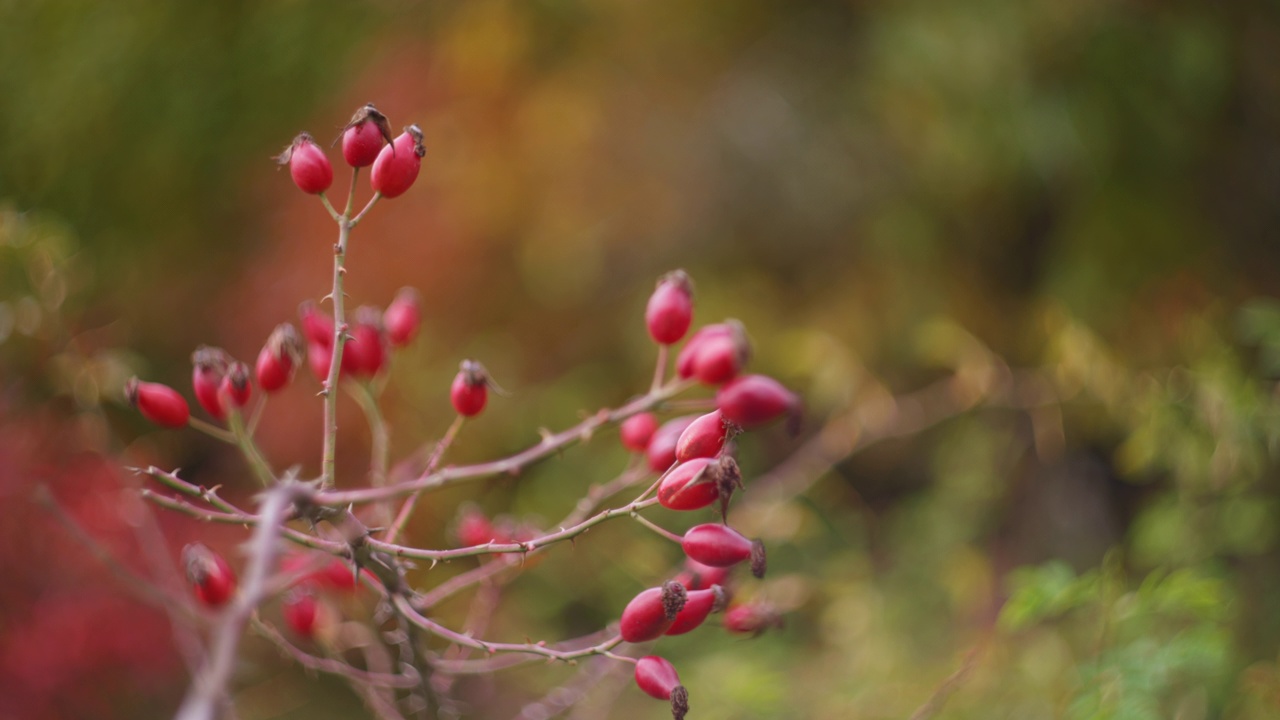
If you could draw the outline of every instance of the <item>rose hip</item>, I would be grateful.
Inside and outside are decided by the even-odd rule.
[[[314,594],[305,589],[293,589],[286,597],[282,606],[282,614],[286,623],[294,633],[303,638],[312,638],[315,632],[319,611],[319,606]]]
[[[283,323],[275,328],[260,352],[255,367],[255,372],[259,386],[264,392],[271,393],[284,388],[292,378],[293,372],[301,361],[303,348],[301,340],[295,328],[290,323]]]
[[[343,348],[342,367],[343,372],[355,377],[372,377],[384,368],[387,354],[387,343],[386,334],[382,324],[382,313],[372,306],[363,306],[356,311],[356,321]]]
[[[692,374],[702,383],[708,385],[720,385],[734,378],[748,361],[750,354],[750,347],[744,332],[736,331],[706,339],[699,344],[693,356]],[[736,324],[730,324],[731,328],[742,328]]]
[[[236,408],[242,408],[247,405],[251,394],[251,387],[248,367],[242,362],[236,361],[231,363],[220,384],[219,391],[219,396],[224,402],[224,407],[228,404]]]
[[[698,417],[691,415],[669,420],[657,429],[650,440],[646,453],[649,468],[655,472],[661,473],[667,471],[676,461],[676,448],[679,438],[685,429]]]
[[[716,404],[725,419],[746,429],[762,426],[788,414],[797,417],[800,399],[777,381],[764,375],[745,375],[737,378],[720,388],[716,396]]]
[[[657,493],[660,504],[670,509],[679,510],[695,510],[709,506],[719,498],[719,491],[716,483],[707,477],[707,468],[711,461],[707,458],[696,458],[685,463],[679,464],[663,478]]]
[[[182,558],[188,580],[192,583],[198,600],[209,607],[217,607],[226,603],[234,593],[236,588],[236,578],[230,567],[222,557],[202,544],[194,543],[186,546],[183,551]]]
[[[684,568],[674,579],[683,585],[690,591],[706,589],[714,585],[726,586],[730,572],[730,568],[715,567],[703,564],[691,558],[686,557]]]
[[[194,393],[199,404],[212,418],[221,421],[226,419],[227,409],[220,395],[222,381],[227,371],[230,360],[229,356],[221,349],[202,345],[192,355],[193,370],[192,381]]]
[[[661,345],[669,345],[679,341],[687,332],[692,320],[693,305],[691,280],[683,270],[675,270],[660,278],[655,289],[648,302],[645,317],[648,330],[652,338]]]
[[[128,401],[135,408],[148,420],[164,427],[175,428],[185,426],[188,422],[190,413],[187,401],[174,389],[163,384],[140,381],[135,376],[125,384],[125,394]]]
[[[497,538],[497,534],[490,520],[481,510],[473,506],[464,508],[460,514],[454,532],[461,547],[470,547],[486,544],[493,541]]]
[[[276,158],[279,164],[289,166],[292,179],[299,188],[308,194],[321,194],[331,186],[333,179],[333,169],[327,157],[309,134],[304,132],[299,134],[287,148]]]
[[[385,142],[390,143],[392,139],[389,123],[385,115],[378,111],[371,102],[357,110],[343,131],[341,143],[344,160],[352,167],[364,167],[372,164],[378,156]]]
[[[695,458],[711,458],[720,453],[728,436],[728,427],[723,420],[721,412],[717,410],[697,418],[680,434],[676,446],[676,461],[685,462]]]
[[[635,680],[639,688],[647,694],[658,699],[671,701],[673,720],[683,720],[688,712],[688,695],[686,690],[680,683],[677,672],[670,662],[660,656],[650,656],[640,657],[635,666]]]
[[[699,562],[716,567],[728,567],[750,559],[753,573],[756,577],[762,577],[766,569],[764,544],[759,540],[752,541],[726,525],[710,523],[692,527],[686,532],[681,545],[688,556]]]
[[[710,614],[721,611],[727,603],[727,596],[724,590],[717,584],[708,589],[688,591],[686,603],[671,626],[667,630],[665,634],[673,636],[688,633],[703,623]]]
[[[383,321],[391,346],[400,347],[407,345],[415,336],[421,321],[420,296],[415,289],[407,287],[401,289],[383,314]]]
[[[417,125],[410,125],[403,133],[382,149],[373,164],[371,175],[371,185],[374,190],[389,199],[400,196],[410,188],[419,174],[422,158],[426,152],[423,143],[423,133]]]
[[[637,595],[626,607],[621,615],[620,634],[626,642],[637,643],[655,639],[661,636],[672,624],[685,603],[687,592],[679,583],[668,581],[660,587],[646,589]]]
[[[620,429],[620,438],[624,447],[634,452],[645,452],[658,426],[657,418],[651,413],[645,412],[633,416],[622,422]]]
[[[478,362],[470,360],[465,360],[460,364],[460,372],[456,375],[451,387],[450,396],[451,402],[456,412],[465,417],[472,417],[478,415],[484,408],[487,402],[487,390],[491,381],[485,368]]]
[[[724,627],[731,632],[758,635],[768,628],[780,628],[784,625],[781,616],[773,606],[762,602],[753,602],[734,606],[729,609],[724,618],[723,623]]]
[[[676,371],[678,376],[683,379],[693,378],[696,356],[698,351],[704,343],[713,338],[729,334],[732,328],[726,323],[719,323],[705,326],[697,330],[686,343],[677,356],[676,365]]]

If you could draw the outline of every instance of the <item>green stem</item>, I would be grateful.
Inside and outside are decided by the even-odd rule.
[[[251,435],[247,432],[244,421],[238,411],[233,409],[229,414],[228,420],[236,443],[255,474],[264,487],[271,487],[275,482],[275,476],[268,463],[262,455]]]

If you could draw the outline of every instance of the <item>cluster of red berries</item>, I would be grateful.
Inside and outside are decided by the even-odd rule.
[[[358,110],[344,129],[341,139],[343,159],[353,168],[372,166],[370,181],[372,189],[381,196],[390,199],[400,196],[412,186],[418,176],[425,151],[422,130],[416,125],[407,126],[402,134],[393,139],[387,118],[370,103]],[[276,158],[281,165],[288,165],[293,182],[306,193],[321,194],[328,190],[334,179],[333,168],[324,152],[309,134],[303,132]]]
[[[792,425],[799,415],[799,399],[774,378],[744,372],[752,352],[743,324],[729,320],[697,329],[675,356],[676,390],[697,384],[715,388],[714,411],[660,422],[651,411],[633,415],[620,424],[621,442],[655,472],[657,503],[676,511],[695,511],[715,505],[721,521],[695,525],[678,538],[686,557],[684,569],[675,577],[636,595],[621,613],[619,629],[623,642],[640,643],[694,631],[712,614],[725,611],[725,627],[732,631],[756,633],[780,623],[777,612],[762,602],[729,607],[731,568],[746,563],[758,579],[767,569],[763,542],[749,539],[726,523],[732,495],[745,486],[734,453],[738,434],[787,417]],[[303,359],[322,385],[332,377],[365,382],[386,372],[393,351],[410,343],[418,332],[422,314],[418,292],[406,287],[386,308],[359,306],[350,322],[326,314],[312,301],[299,306],[300,324],[278,324],[262,347],[252,368],[217,347],[199,347],[193,355],[192,391],[199,405],[214,421],[228,424],[240,438],[239,412],[250,404],[254,383],[266,395],[288,387]],[[343,159],[354,168],[370,166],[374,199],[399,197],[415,182],[424,153],[421,131],[414,125],[393,139],[386,117],[371,104],[359,109],[341,135]],[[281,606],[284,621],[298,637],[313,638],[329,612],[318,591],[354,591],[360,570],[342,559],[319,560],[306,555],[286,555],[281,570],[296,577]],[[664,373],[668,349],[688,336],[693,322],[693,286],[688,274],[678,269],[660,278],[644,312],[648,332],[661,347],[660,375]],[[236,576],[225,559],[197,543],[184,549],[184,564],[198,600],[210,608],[225,605],[236,596]],[[322,195],[333,183],[333,169],[323,150],[304,132],[278,158],[302,191]],[[125,395],[144,417],[167,428],[191,423],[188,401],[173,388],[132,378]],[[635,661],[635,682],[645,693],[670,702],[676,720],[688,712],[688,695],[670,661],[652,654]],[[454,531],[463,547],[536,540],[539,531],[502,520],[492,522],[476,508],[464,508]],[[450,388],[450,402],[461,419],[482,413],[494,383],[481,363],[463,360]],[[348,210],[338,220],[345,234],[353,224]],[[340,355],[340,368],[332,368],[334,355]]]
[[[716,504],[723,521],[733,492],[743,487],[741,472],[732,454],[734,437],[745,430],[762,426],[785,416],[798,417],[799,399],[779,382],[766,376],[741,374],[752,353],[744,327],[734,320],[699,328],[676,356],[676,372],[680,378],[718,387],[714,412],[675,418],[660,425],[654,413],[639,413],[620,424],[620,439],[626,449],[643,454],[651,471],[662,474],[657,485],[658,503],[672,510],[695,511]],[[623,610],[619,631],[624,641],[638,643],[690,632],[729,603],[727,583],[731,567],[749,561],[754,576],[763,577],[767,566],[763,542],[750,539],[723,523],[698,524],[685,532],[681,543],[686,556],[686,569],[673,579],[638,593]],[[646,307],[646,323],[651,337],[663,347],[681,341],[691,328],[693,312],[692,284],[686,273],[677,269],[661,278]],[[673,716],[679,720],[688,711],[688,696],[669,660],[653,655],[639,659],[635,671],[636,684],[647,694],[671,702]],[[778,622],[777,614],[762,603],[737,605],[726,614],[725,626],[735,632],[758,632]]]
[[[384,311],[371,306],[360,306],[344,344],[339,376],[360,379],[374,378],[387,368],[391,350],[407,345],[415,336],[421,321],[419,294],[412,288],[403,288]],[[309,301],[299,306],[301,333],[289,322],[277,326],[259,352],[253,373],[259,388],[269,394],[285,388],[291,381],[304,353],[315,378],[324,383],[329,374],[334,338],[334,320]],[[247,407],[252,393],[251,374],[246,364],[232,359],[223,349],[203,346],[193,353],[192,391],[198,403],[215,421],[227,421],[230,411]],[[163,384],[141,381],[134,377],[125,386],[126,399],[147,419],[163,427],[180,428],[189,422],[190,407],[180,392]],[[495,387],[485,368],[475,360],[463,360],[451,386],[450,399],[457,414],[467,417],[478,415],[486,406],[488,388]]]

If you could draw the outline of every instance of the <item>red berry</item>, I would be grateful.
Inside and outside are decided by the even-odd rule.
[[[291,379],[294,371],[301,361],[303,346],[297,332],[291,324],[285,323],[276,327],[260,352],[255,367],[255,372],[259,386],[267,393],[275,392],[286,386]]]
[[[335,557],[320,570],[314,573],[313,577],[322,584],[333,589],[349,591],[357,588],[358,584],[357,579],[352,567],[347,562]]]
[[[702,344],[714,338],[731,334],[734,330],[729,323],[721,323],[705,326],[697,330],[681,350],[677,357],[676,366],[677,374],[683,379],[694,378],[694,371],[696,355]]]
[[[713,567],[699,562],[686,556],[685,567],[674,579],[682,584],[690,591],[707,589],[714,585],[726,586],[730,572],[730,568]]]
[[[717,385],[725,383],[737,376],[749,358],[750,348],[744,333],[734,333],[708,338],[700,343],[694,355],[693,366],[693,375],[702,383],[708,385]]]
[[[645,642],[660,637],[672,624],[685,603],[687,592],[679,583],[668,581],[660,587],[646,589],[637,595],[626,607],[621,615],[620,634],[625,641],[633,643]]]
[[[352,167],[364,167],[374,163],[382,148],[384,140],[388,143],[392,142],[391,132],[386,116],[379,112],[371,102],[358,110],[344,129],[342,136],[342,153],[345,161]]]
[[[311,194],[323,193],[331,186],[333,179],[333,169],[322,149],[317,145],[309,134],[304,132],[299,134],[287,148],[276,158],[280,165],[288,164],[291,176],[296,185],[305,192]]]
[[[728,567],[749,559],[752,563],[752,572],[757,577],[762,577],[765,571],[765,555],[763,543],[758,540],[752,541],[726,525],[710,523],[692,527],[686,533],[683,539],[682,546],[687,555],[697,561],[715,567]]]
[[[679,341],[687,332],[692,320],[693,305],[691,280],[683,270],[675,270],[659,279],[656,289],[648,301],[645,317],[648,330],[652,338],[660,344],[669,345]]]
[[[676,671],[669,661],[659,656],[644,656],[637,661],[635,669],[635,681],[640,689],[651,696],[661,700],[671,700],[673,720],[683,720],[688,712],[688,697],[686,689],[681,685]]]
[[[317,343],[331,347],[334,339],[335,328],[333,317],[319,310],[315,303],[306,301],[300,305],[298,310],[301,321],[302,333],[308,343]]]
[[[720,453],[728,435],[728,428],[724,422],[721,414],[718,410],[697,418],[679,436],[676,446],[676,459],[682,463],[695,458],[710,458]]]
[[[733,606],[724,616],[723,624],[726,629],[732,632],[758,634],[769,628],[781,628],[783,624],[781,616],[773,606],[759,602],[754,602]]]
[[[719,490],[715,482],[706,477],[707,466],[712,462],[707,458],[697,458],[678,465],[663,478],[658,490],[658,501],[665,507],[677,510],[696,510],[712,504],[719,496]]]
[[[376,308],[365,306],[358,309],[356,315],[356,322],[343,348],[342,371],[356,377],[373,377],[385,367],[387,342],[385,331],[382,326],[382,314]]]
[[[646,453],[649,468],[655,472],[661,473],[667,471],[676,461],[676,448],[679,438],[685,429],[698,417],[691,415],[669,420],[657,429],[650,440]]]
[[[685,606],[678,614],[670,628],[666,631],[665,635],[678,635],[688,633],[703,623],[710,613],[721,611],[727,602],[727,595],[719,585],[706,589],[689,591]]]
[[[286,596],[282,608],[282,614],[286,623],[294,633],[301,637],[310,638],[314,636],[319,614],[319,605],[314,595],[309,591],[301,589],[295,589]]]
[[[163,384],[140,381],[135,376],[125,384],[126,399],[148,420],[161,426],[173,428],[185,426],[189,419],[190,410],[187,402],[176,390]]]
[[[645,412],[633,416],[622,422],[620,426],[620,438],[624,447],[634,452],[645,452],[658,426],[657,418],[651,413]]]
[[[194,543],[186,546],[183,551],[183,563],[188,579],[193,585],[198,600],[207,606],[216,607],[225,604],[234,594],[236,587],[236,578],[230,567],[222,557],[202,544]]]
[[[386,310],[383,316],[383,323],[387,331],[389,340],[392,345],[398,347],[407,345],[415,336],[421,321],[420,296],[415,289],[407,287],[401,289]]]
[[[309,342],[307,346],[307,356],[309,367],[317,379],[322,382],[326,381],[328,377],[332,362],[332,352],[331,347],[317,343]]]
[[[415,125],[411,125],[390,144],[382,148],[373,165],[371,176],[371,185],[374,190],[389,199],[400,196],[410,188],[418,176],[422,158],[425,154],[422,131]]]
[[[224,407],[228,404],[237,408],[242,408],[247,405],[251,394],[251,387],[248,366],[241,362],[235,361],[229,366],[226,374],[223,378],[219,389],[220,397],[224,402]]]
[[[461,512],[455,528],[455,533],[462,548],[486,544],[495,540],[497,536],[495,529],[486,515],[476,507],[467,507]]]
[[[221,349],[202,345],[192,354],[193,371],[192,382],[195,396],[198,402],[210,416],[219,421],[225,420],[228,411],[220,395],[220,389],[231,358]]]
[[[458,414],[468,418],[479,414],[485,407],[487,400],[487,390],[491,382],[487,372],[479,362],[465,359],[460,366],[460,370],[452,384],[450,394],[451,403]]]
[[[762,375],[746,375],[734,379],[717,392],[716,403],[725,419],[747,429],[763,425],[789,414],[794,418],[798,417],[799,401],[798,397],[772,378]]]
[[[663,478],[658,490],[658,499],[663,506],[677,510],[697,510],[720,500],[720,514],[725,515],[732,494],[742,486],[740,469],[732,456],[723,456],[716,460],[709,458],[696,458],[678,465]]]

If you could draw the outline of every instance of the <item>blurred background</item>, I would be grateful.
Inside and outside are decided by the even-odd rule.
[[[421,338],[396,357],[386,398],[397,457],[442,434],[451,420],[446,390],[461,358],[479,358],[510,393],[464,431],[449,460],[462,463],[512,451],[646,389],[655,356],[641,317],[655,277],[682,266],[697,282],[697,324],[741,318],[755,342],[754,369],[776,376],[806,398],[806,428],[794,439],[777,427],[743,437],[740,458],[748,481],[739,525],[771,544],[771,578],[740,583],[740,597],[765,599],[786,610],[786,628],[749,640],[711,626],[657,646],[679,669],[700,718],[967,718],[1263,718],[1280,716],[1280,494],[1275,473],[1280,432],[1280,98],[1280,6],[1268,0],[1210,3],[1128,0],[924,2],[636,1],[156,3],[0,2],[0,568],[0,718],[169,717],[188,681],[164,613],[136,601],[35,498],[44,486],[83,528],[141,572],[159,572],[195,537],[235,557],[243,533],[141,508],[126,466],[156,463],[250,503],[254,482],[229,449],[197,433],[156,431],[120,403],[120,386],[132,373],[189,391],[189,353],[204,342],[251,361],[272,328],[327,292],[334,228],[315,198],[301,194],[270,159],[304,129],[327,147],[356,108],[371,100],[399,127],[419,123],[429,148],[418,183],[403,197],[380,204],[351,240],[350,303],[385,306],[402,285],[420,289],[426,310]],[[636,592],[668,576],[679,550],[631,523],[557,550],[506,586],[487,638],[568,638],[607,624]],[[460,502],[531,524],[552,521],[627,463],[612,434],[528,472],[440,493],[422,504],[409,536],[426,547],[449,547]],[[241,720],[362,716],[360,700],[340,681],[308,678],[259,641],[247,640],[235,687]],[[278,466],[318,472],[320,404],[306,374],[265,412],[260,442]],[[473,717],[547,717],[521,709],[575,676],[569,668],[533,665],[455,687]],[[603,678],[572,717],[661,718],[668,710],[637,691],[624,672]],[[345,485],[360,483],[369,441],[356,406],[343,399],[340,420]],[[465,595],[440,607],[439,619],[461,628],[469,610]],[[466,567],[440,567],[415,576],[426,589]],[[653,517],[678,531],[697,520],[667,512]],[[350,177],[334,151],[336,199]]]

